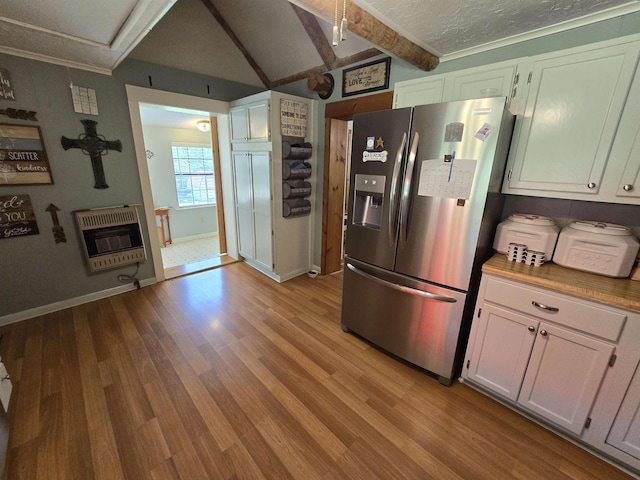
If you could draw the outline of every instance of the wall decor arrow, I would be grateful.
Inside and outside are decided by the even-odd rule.
[[[66,243],[66,238],[63,227],[60,225],[57,213],[60,209],[56,206],[54,204],[50,204],[45,211],[50,212],[52,217],[53,225],[52,230],[54,234],[55,243],[59,243],[62,242]]]

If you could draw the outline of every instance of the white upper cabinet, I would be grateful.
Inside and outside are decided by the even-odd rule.
[[[244,105],[235,107],[230,109],[229,113],[230,117],[231,139],[232,142],[243,142],[270,141],[269,114],[269,100]]]
[[[634,78],[610,155],[611,168],[607,170],[603,185],[606,189],[602,196],[602,201],[640,204],[640,69]]]
[[[447,78],[444,96],[445,101],[452,101],[499,96],[507,97],[507,106],[512,113],[518,113],[516,101],[520,76],[518,72],[520,67],[518,61],[514,60],[453,72]]]
[[[514,98],[517,93],[518,71],[521,60],[511,60],[462,70],[434,76],[396,83],[394,90],[394,108],[461,100],[500,96],[508,97],[507,103],[512,113],[517,113]]]
[[[442,102],[445,82],[445,78],[442,74],[437,76],[429,77],[396,83],[394,89],[394,103],[393,108],[400,108],[418,105],[430,104]]]
[[[522,114],[517,120],[503,192],[530,195],[591,200],[597,200],[614,139],[637,64],[640,42],[632,42],[613,45],[609,41],[609,46],[583,47],[533,57],[526,103]]]

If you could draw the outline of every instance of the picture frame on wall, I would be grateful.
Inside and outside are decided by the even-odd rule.
[[[50,167],[39,125],[34,126],[7,124],[0,124],[0,186],[15,185],[29,185],[54,184]]]
[[[389,88],[390,69],[391,57],[386,58],[343,70],[342,97],[366,93]]]

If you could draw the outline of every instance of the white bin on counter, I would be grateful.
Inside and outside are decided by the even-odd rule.
[[[560,233],[556,250],[553,259],[554,263],[565,267],[611,277],[625,278],[629,276],[639,249],[639,243],[628,227],[600,222],[582,221],[577,221],[564,228]]]
[[[496,231],[493,247],[497,252],[507,254],[510,243],[526,245],[527,249],[538,252],[544,252],[546,260],[550,260],[552,257],[560,229],[551,218],[542,216],[525,214],[512,214],[504,221],[499,224]]]

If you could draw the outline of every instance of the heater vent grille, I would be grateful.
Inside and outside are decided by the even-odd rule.
[[[137,210],[133,207],[123,207],[110,209],[85,211],[75,213],[81,230],[88,230],[98,228],[124,225],[138,222]]]
[[[117,207],[106,209],[79,211],[75,213],[83,244],[85,256],[90,271],[95,272],[135,263],[146,261],[146,253],[144,247],[136,207]]]

